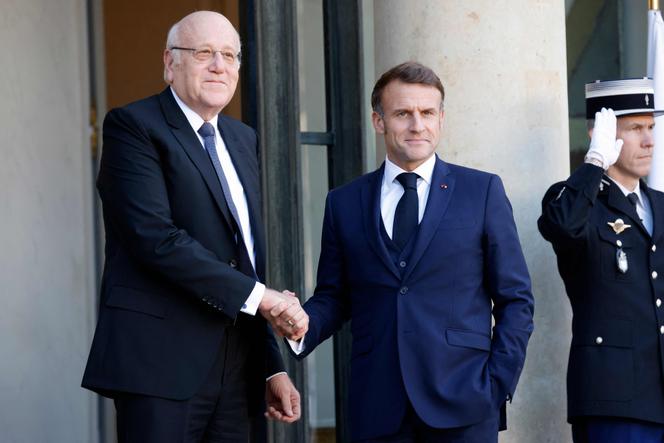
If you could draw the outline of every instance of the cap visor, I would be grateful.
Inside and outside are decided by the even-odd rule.
[[[634,109],[614,111],[615,116],[624,116],[642,114],[653,114],[655,118],[664,114],[664,110],[655,110],[647,108],[641,109]]]

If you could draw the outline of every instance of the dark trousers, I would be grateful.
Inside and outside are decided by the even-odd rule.
[[[373,439],[356,441],[355,443],[497,443],[498,439],[499,415],[498,411],[488,419],[479,423],[467,426],[443,429],[430,427],[419,418],[410,404],[409,404],[402,424],[398,432],[392,435]]]
[[[119,443],[197,443],[201,442],[248,443],[249,423],[247,399],[246,363],[248,350],[237,330],[229,326],[226,333],[214,364],[207,378],[199,390],[192,398],[182,401],[171,400],[134,394],[120,394],[115,399],[118,439]]]
[[[607,417],[589,417],[572,425],[573,443],[664,443],[664,424],[660,424],[627,419]]]

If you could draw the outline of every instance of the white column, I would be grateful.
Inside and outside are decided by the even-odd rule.
[[[88,121],[89,104],[86,0],[3,0],[0,15],[0,51],[2,55],[0,74],[0,154],[0,325],[0,442],[97,442],[96,397],[79,387],[92,335],[94,312],[96,308],[93,231],[93,188]]]
[[[526,365],[513,403],[508,406],[508,431],[501,433],[500,442],[572,441],[566,420],[565,377],[571,330],[571,313],[557,269],[551,246],[540,237],[536,226],[542,195],[551,184],[569,175],[569,162],[566,75],[565,3],[558,0],[477,0],[472,2],[429,0],[406,2],[399,0],[374,1],[375,54],[376,76],[393,66],[407,60],[419,61],[433,68],[440,76],[446,89],[444,130],[438,153],[446,161],[497,173],[502,177],[513,206],[522,244],[531,274],[536,301],[535,330],[530,343]],[[382,160],[385,150],[378,149],[377,160]]]

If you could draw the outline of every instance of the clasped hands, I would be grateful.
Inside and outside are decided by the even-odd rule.
[[[269,321],[275,333],[280,336],[296,341],[302,338],[308,330],[309,318],[303,309],[298,299],[294,293],[287,290],[280,292],[272,289],[266,288],[265,293],[259,305],[259,311],[263,317]]]

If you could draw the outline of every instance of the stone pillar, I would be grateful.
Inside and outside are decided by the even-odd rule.
[[[0,311],[0,442],[94,442],[98,440],[96,396],[79,387],[92,335],[96,305],[93,217],[93,183],[88,121],[89,117],[88,58],[85,0],[3,0],[0,16],[0,47],[3,59],[0,75],[0,153]]]
[[[440,76],[446,89],[445,116],[442,141],[438,149],[439,155],[447,161],[496,173],[502,177],[512,204],[522,244],[531,274],[536,301],[535,330],[530,343],[527,361],[513,403],[508,406],[508,431],[501,433],[500,442],[571,441],[569,428],[566,422],[565,376],[571,332],[571,313],[557,269],[551,247],[539,235],[536,224],[544,191],[554,182],[565,178],[569,173],[568,127],[566,80],[565,3],[557,0],[522,0],[502,1],[480,0],[471,2],[428,0],[404,3],[400,0],[374,1],[374,33],[376,75],[405,60],[417,60],[433,68]],[[385,151],[379,147],[376,159],[381,162]]]

